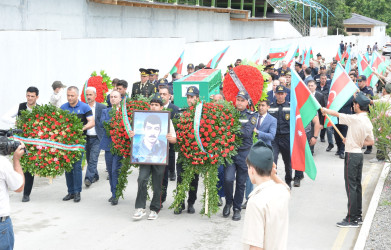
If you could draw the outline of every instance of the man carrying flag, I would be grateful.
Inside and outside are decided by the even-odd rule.
[[[336,111],[322,108],[322,113],[338,117],[340,123],[348,126],[348,130],[346,138],[344,140],[346,147],[344,166],[344,171],[345,187],[348,198],[348,212],[346,217],[342,221],[337,223],[337,227],[358,227],[362,222],[362,189],[361,184],[363,161],[363,154],[360,148],[374,144],[373,126],[367,114],[370,101],[363,93],[359,92],[355,97],[353,106],[354,108],[355,114],[351,115],[339,113]]]

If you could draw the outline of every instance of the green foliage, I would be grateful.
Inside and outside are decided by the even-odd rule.
[[[116,188],[116,198],[120,198],[121,196],[123,199],[123,192],[125,189],[128,183],[128,178],[127,180],[128,175],[132,173],[132,168],[131,170],[132,165],[130,163],[130,158],[123,158],[121,161],[122,166],[121,167],[119,171],[118,180],[118,182]]]

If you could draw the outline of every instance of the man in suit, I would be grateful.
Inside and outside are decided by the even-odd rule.
[[[166,200],[167,194],[168,180],[169,178],[172,182],[176,180],[175,169],[175,157],[174,144],[169,143],[169,159],[168,164],[165,168],[164,176],[162,186],[162,192],[161,203],[162,203]],[[179,108],[175,105],[170,102],[171,95],[169,87],[166,85],[161,85],[163,86],[159,86],[159,93],[163,101],[163,105],[164,109],[169,110],[171,115],[170,120],[174,119],[179,112]]]
[[[319,103],[322,106],[320,107],[324,107],[326,106],[325,99],[324,95],[320,92],[316,90],[317,86],[315,80],[310,80],[307,85],[311,93]],[[315,137],[316,140],[312,140],[315,141],[317,140],[317,136],[321,127],[315,128],[312,125],[311,130],[311,137],[310,135],[309,139],[312,139],[312,137]],[[323,128],[324,121],[324,117],[320,110],[318,110],[319,123]],[[314,148],[315,144],[311,145],[310,146],[312,154],[314,153]]]
[[[280,85],[280,84],[279,80],[275,80],[273,81],[272,90],[268,91],[267,93],[268,97],[267,95],[267,101],[268,99],[269,103],[274,103],[276,100],[275,92],[278,85]]]
[[[310,80],[314,80],[311,74],[312,71],[311,68],[307,67],[304,71],[305,78],[304,79],[304,83],[307,85]]]
[[[85,178],[85,183],[86,187],[90,186],[95,182],[99,180],[99,176],[97,168],[97,165],[100,151],[99,146],[101,140],[105,132],[103,128],[99,126],[95,126],[87,130],[86,156],[87,162],[87,168]],[[86,91],[87,101],[92,111],[95,122],[95,124],[98,124],[101,118],[102,110],[108,108],[102,104],[95,101],[96,97],[96,89],[93,87],[87,87]]]
[[[258,114],[256,126],[253,131],[257,134],[257,140],[261,140],[271,147],[273,147],[271,143],[274,139],[276,133],[277,125],[277,119],[269,114],[267,113],[270,107],[270,103],[267,99],[259,102],[258,107]],[[242,206],[243,209],[245,209],[247,205],[248,195],[252,192],[253,188],[253,184],[251,182],[250,178],[247,178],[246,185],[246,202]]]
[[[131,98],[133,99],[138,95],[142,95],[147,98],[153,95],[156,91],[155,85],[150,82],[149,80],[149,76],[151,72],[149,70],[142,68],[139,69],[141,77],[141,81],[137,82],[133,84]]]

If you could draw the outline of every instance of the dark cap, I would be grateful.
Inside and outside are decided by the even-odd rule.
[[[326,69],[326,65],[322,65],[321,64],[320,69]]]
[[[231,64],[227,66],[227,68],[231,68],[235,67]]]
[[[141,75],[145,76],[143,75],[149,75],[150,73],[151,72],[147,69],[141,68],[139,70]]]
[[[264,142],[262,140],[258,140],[251,148],[249,153],[247,157],[248,160],[253,167],[267,171],[268,171],[272,170],[273,164],[273,154],[271,146],[268,145]]]
[[[159,70],[157,69],[147,69],[150,73],[152,75],[158,74]]]
[[[163,105],[163,100],[160,94],[161,93],[155,93],[155,94],[152,98],[150,102],[151,103],[159,103],[162,107]]]
[[[239,91],[236,97],[241,97],[248,101],[250,97],[249,98],[249,94],[245,91]]]
[[[276,93],[286,93],[286,88],[282,85],[278,85],[276,88]]]
[[[168,85],[168,83],[167,79],[163,78],[162,77],[159,81],[158,86]]]
[[[187,89],[186,96],[199,96],[199,90],[198,88],[194,86],[191,86]]]
[[[355,99],[358,104],[363,107],[367,107],[370,103],[370,99],[366,96],[365,95],[363,92],[359,92],[358,94],[357,92]]]
[[[357,79],[357,81],[366,81],[367,79],[365,75],[360,75]]]
[[[284,74],[287,75],[291,76],[291,71],[288,71]]]
[[[58,88],[65,88],[66,86],[61,83],[63,82],[59,81],[54,81],[52,85],[53,90],[57,89]]]
[[[319,52],[317,55],[318,58],[318,56],[322,56]]]
[[[274,64],[270,64],[266,66],[265,69],[265,70],[270,69],[274,69]]]
[[[190,63],[187,65],[187,69],[194,69],[195,68],[194,64]]]
[[[296,66],[302,67],[302,64],[300,62],[296,62],[295,65]]]

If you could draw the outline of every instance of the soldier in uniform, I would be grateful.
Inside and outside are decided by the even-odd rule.
[[[157,89],[159,81],[158,78],[159,70],[157,69],[147,69],[150,73],[149,78],[149,80]],[[157,92],[156,90],[155,92]]]
[[[369,99],[373,99],[373,91],[371,87],[367,86],[367,79],[365,75],[360,75],[357,79],[357,83],[360,90],[360,92],[361,92],[366,95]],[[372,152],[372,145],[368,145],[365,151],[364,150],[364,154],[371,154]]]
[[[228,165],[225,169],[225,177],[224,188],[226,203],[223,211],[223,215],[225,218],[229,216],[232,205],[234,213],[232,218],[235,222],[241,219],[241,205],[243,201],[246,181],[248,177],[246,158],[253,143],[253,134],[257,119],[257,114],[248,110],[247,107],[249,103],[250,97],[248,93],[240,90],[236,98],[236,108],[241,114],[240,122],[242,123],[240,136],[242,139],[242,144],[238,149],[238,154],[232,157],[233,163]],[[234,192],[234,183],[236,179],[235,195]]]
[[[143,95],[144,97],[148,97],[155,93],[156,91],[155,85],[150,82],[149,79],[148,79],[151,72],[149,70],[142,68],[139,69],[141,76],[141,81],[133,84],[132,93],[131,98],[135,99],[136,95]]]
[[[278,75],[275,74],[274,69],[274,64],[270,64],[265,67],[265,72],[269,74],[272,78],[272,80],[276,80],[278,79]]]

